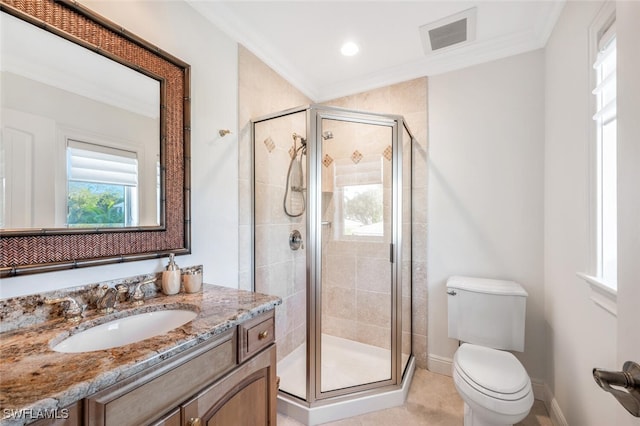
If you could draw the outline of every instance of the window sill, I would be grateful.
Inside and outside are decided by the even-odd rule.
[[[617,318],[617,291],[604,283],[599,278],[578,272],[577,276],[585,280],[589,284],[591,292],[590,297],[593,302]]]

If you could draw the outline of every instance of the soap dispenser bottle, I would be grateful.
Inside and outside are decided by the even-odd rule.
[[[181,280],[181,272],[178,266],[175,262],[173,252],[170,255],[170,260],[166,268],[162,275],[162,290],[164,294],[169,295],[177,294],[180,290]]]

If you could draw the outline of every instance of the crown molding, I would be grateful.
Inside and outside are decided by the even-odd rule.
[[[318,88],[302,74],[289,59],[280,54],[278,50],[264,40],[252,27],[248,25],[229,8],[221,2],[204,2],[196,0],[185,0],[189,5],[231,38],[249,50],[268,66],[308,97],[314,102],[318,97]]]
[[[321,102],[390,85],[420,77],[436,75],[527,52],[543,47],[533,33],[531,29],[505,37],[496,38],[482,42],[477,41],[461,47],[443,52],[434,54],[416,61],[372,73],[355,79],[345,80],[333,85],[323,87],[320,92],[317,101]]]
[[[231,38],[243,45],[276,72],[314,102],[322,102],[421,77],[440,74],[538,49],[545,46],[564,7],[565,0],[549,2],[546,10],[541,12],[535,25],[531,28],[505,36],[483,41],[475,41],[468,44],[432,54],[411,62],[389,68],[378,70],[366,75],[323,86],[314,83],[303,75],[290,59],[284,56],[273,46],[268,43],[228,7],[220,2],[202,2],[195,0],[185,0],[192,7]]]

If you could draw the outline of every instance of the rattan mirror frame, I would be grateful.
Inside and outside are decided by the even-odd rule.
[[[123,28],[83,6],[69,0],[0,0],[0,10],[10,14],[159,80],[161,89],[161,113],[160,146],[162,190],[161,195],[161,226],[129,228],[0,230],[0,277],[4,277],[163,257],[169,253],[190,254],[190,65],[129,32]]]

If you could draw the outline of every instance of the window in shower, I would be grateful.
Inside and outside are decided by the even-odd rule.
[[[384,168],[383,159],[380,155],[364,157],[355,164],[351,158],[337,159],[334,171],[335,177],[336,204],[334,214],[334,222],[339,224],[336,230],[336,239],[374,239],[381,240],[384,235],[384,188],[383,184]]]
[[[343,236],[368,237],[383,237],[383,192],[382,183],[377,184],[353,185],[343,187],[342,209],[340,213],[342,221],[342,225]]]

